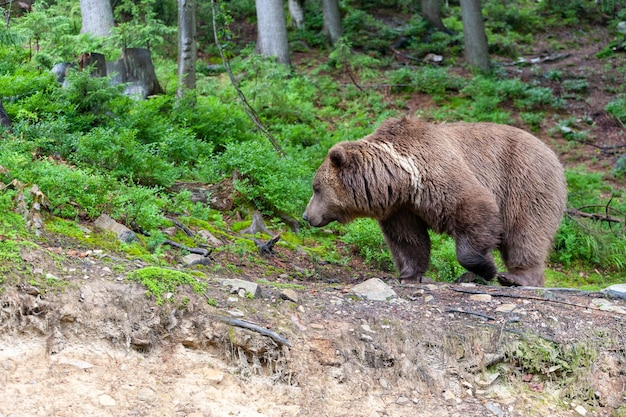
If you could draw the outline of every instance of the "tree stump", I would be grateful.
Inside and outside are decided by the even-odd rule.
[[[143,48],[127,48],[123,50],[122,55],[117,61],[107,63],[107,72],[110,74],[117,73],[111,80],[112,84],[128,83],[125,93],[128,95],[137,95],[146,98],[151,95],[161,94],[164,92],[158,82],[152,60],[150,50]]]

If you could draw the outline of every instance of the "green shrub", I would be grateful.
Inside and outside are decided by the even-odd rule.
[[[346,243],[355,247],[355,251],[368,263],[373,266],[389,271],[393,269],[393,261],[389,252],[378,224],[373,219],[358,219],[346,226],[346,233],[342,236],[341,240]]]
[[[626,97],[621,97],[611,102],[606,105],[605,110],[623,123],[626,123]]]

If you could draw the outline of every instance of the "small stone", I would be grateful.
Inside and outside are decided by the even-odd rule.
[[[243,289],[245,293],[250,293],[256,298],[261,297],[261,289],[259,285],[253,282],[243,280],[239,279],[222,279],[222,286],[231,286],[231,293],[239,293],[239,289]]]
[[[393,289],[378,278],[373,278],[351,288],[351,292],[366,299],[374,301],[386,301],[392,298],[397,298],[397,295]]]
[[[375,333],[368,324],[362,324],[361,327],[361,329],[367,332],[371,333]]]
[[[296,303],[300,302],[297,294],[293,289],[285,289],[280,293],[280,298],[286,300]]]
[[[172,226],[172,227],[167,228],[163,230],[163,233],[171,237],[175,236],[177,232],[178,229],[176,227]]]
[[[492,300],[492,296],[489,294],[474,294],[470,296],[469,299],[473,301],[485,302],[489,302]]]
[[[498,417],[504,417],[505,415],[504,411],[501,407],[500,404],[493,402],[489,401],[485,403],[484,407],[494,415]]]
[[[622,21],[618,23],[617,28],[618,32],[619,32],[622,34],[626,35],[626,21]]]
[[[443,394],[444,401],[449,404],[456,404],[457,400],[455,395],[450,391],[445,391]]]
[[[44,272],[42,268],[34,268],[33,270],[33,274],[39,275],[43,275]]]
[[[206,230],[201,230],[197,232],[199,236],[207,241],[211,246],[216,247],[220,247],[224,245],[224,243],[213,235],[213,234]]]
[[[145,388],[140,389],[137,395],[138,400],[146,402],[150,402],[150,403],[155,401],[157,397],[156,392],[152,389],[148,387],[143,387]]]
[[[189,255],[185,255],[182,259],[182,261],[186,266],[199,265],[207,265],[211,263],[211,259],[208,257],[203,256],[199,254],[187,254]]]
[[[380,378],[379,381],[380,384],[383,389],[388,390],[390,386],[389,387],[389,383],[383,378]]]
[[[361,334],[361,340],[371,342],[373,342],[374,339],[370,336],[366,334]]]
[[[17,368],[16,367],[15,363],[12,360],[8,359],[7,360],[3,360],[1,364],[2,364],[3,369],[7,371],[11,371]]]
[[[116,405],[116,401],[111,396],[104,394],[99,396],[99,401],[100,405],[107,406],[114,406]]]
[[[304,313],[306,312],[304,311],[306,311],[304,307],[305,306],[299,305],[297,309],[299,312]]]
[[[214,369],[209,368],[204,371],[204,375],[205,379],[212,383],[217,384],[221,383],[223,381],[224,377],[224,372]]]
[[[320,324],[314,323],[312,324],[310,324],[309,327],[316,330],[324,330],[325,328],[325,326]]]
[[[410,399],[406,397],[402,396],[396,400],[396,404],[400,405],[404,405],[409,403],[410,401]]]
[[[424,303],[428,303],[434,300],[434,297],[432,295],[428,295],[424,297]]]
[[[481,376],[479,375],[478,374],[475,378],[475,383],[483,388],[491,386],[498,378],[500,375],[499,371],[494,373],[487,373]]]
[[[587,410],[581,405],[579,405],[574,408],[574,411],[581,416],[583,416],[583,417],[587,415]]]
[[[238,310],[229,310],[228,313],[229,314],[234,317],[243,317],[244,315],[244,313]]]
[[[495,311],[498,312],[505,313],[509,313],[512,311],[516,308],[517,308],[517,305],[512,303],[506,303],[497,307]]]
[[[235,297],[228,297],[227,299],[227,303],[237,303],[239,300],[239,298]]]

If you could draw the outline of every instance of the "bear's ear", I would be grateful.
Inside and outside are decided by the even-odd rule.
[[[348,156],[346,150],[341,146],[335,146],[329,150],[329,160],[333,166],[339,168],[345,165],[347,161]]]

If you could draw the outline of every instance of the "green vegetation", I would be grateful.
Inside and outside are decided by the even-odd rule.
[[[588,80],[556,70],[519,77],[499,66],[492,76],[476,75],[453,66],[462,54],[462,25],[455,1],[443,21],[452,33],[433,31],[414,9],[415,4],[401,0],[384,2],[388,10],[403,11],[402,25],[378,17],[379,2],[343,2],[345,38],[329,50],[319,33],[323,25],[317,12],[307,13],[306,29],[289,33],[292,43],[316,49],[291,70],[251,54],[245,39],[229,38],[227,48],[241,90],[287,154],[282,158],[248,119],[226,77],[203,69],[216,58],[200,61],[196,97],[175,98],[175,53],[167,45],[174,43],[175,10],[154,0],[135,5],[123,1],[116,12],[139,17],[117,27],[110,40],[98,40],[79,34],[80,21],[67,0],[41,5],[0,30],[0,98],[13,123],[13,132],[0,131],[0,278],[21,267],[19,248],[39,214],[43,215],[47,232],[63,234],[88,244],[98,243],[159,264],[167,264],[162,229],[172,224],[166,217],[174,215],[190,226],[201,227],[230,242],[222,250],[244,257],[257,249],[250,240],[232,238],[233,220],[259,209],[278,231],[291,219],[299,219],[310,195],[312,175],[330,146],[339,141],[356,139],[369,133],[384,119],[416,109],[410,102],[417,96],[428,96],[435,106],[418,106],[416,114],[440,122],[459,120],[515,124],[539,133],[555,120],[559,127],[549,132],[566,137],[569,149],[590,138],[591,123],[568,116],[567,101],[584,102],[590,87]],[[615,282],[626,273],[626,246],[623,225],[574,217],[563,220],[550,261],[549,282],[595,288]],[[515,8],[500,1],[483,1],[490,47],[495,60],[509,62],[531,50],[535,34],[575,25],[592,25],[603,12],[607,2],[519,0]],[[84,51],[103,51],[109,60],[117,58],[120,46],[141,46],[150,41],[158,73],[167,93],[140,102],[129,98],[105,79],[90,77],[88,71],[69,70],[65,88],[56,82],[49,70],[54,63],[73,59]],[[330,224],[325,232],[310,231],[305,225],[298,235],[284,235],[290,250],[302,245],[313,260],[323,260],[342,267],[353,254],[338,247],[338,239],[373,266],[389,272],[394,266],[375,222],[363,219],[346,226]],[[625,213],[624,164],[604,173],[589,173],[583,168],[567,169],[571,208],[589,207],[600,213],[607,205],[617,213]],[[174,192],[172,186],[180,181],[217,184],[232,177],[235,198],[233,212],[219,213],[191,200],[189,191]],[[104,236],[88,236],[71,222],[95,220],[102,212],[147,235],[134,247],[123,247]],[[432,262],[429,277],[451,281],[463,272],[455,259],[454,243],[447,237],[432,235]],[[175,285],[196,282],[195,278],[156,268],[134,275],[158,300]],[[605,109],[616,120],[626,124],[624,71],[611,67],[613,98]],[[254,12],[252,1],[238,0],[228,4],[234,21],[243,21]],[[398,65],[387,47],[395,43],[409,54],[409,65]],[[445,55],[443,66],[423,62],[427,54]],[[212,56],[212,41],[201,36],[199,41],[208,56]],[[198,21],[211,21],[209,8],[202,4]],[[569,47],[553,37],[551,46],[558,51]],[[559,83],[561,94],[555,94],[554,83]],[[40,193],[24,191],[36,185]],[[606,54],[607,66],[612,66],[611,55]],[[12,212],[22,204],[22,215]],[[226,265],[236,272],[240,266]]]
[[[202,280],[202,277],[195,277],[191,274],[185,273],[175,270],[156,267],[146,267],[135,271],[128,275],[128,280],[136,281],[146,287],[146,293],[156,298],[156,303],[159,305],[166,301],[172,301],[176,299],[173,296],[179,286],[190,285],[193,292],[201,294],[206,291],[207,287],[206,282]],[[172,295],[167,298],[168,293]]]

